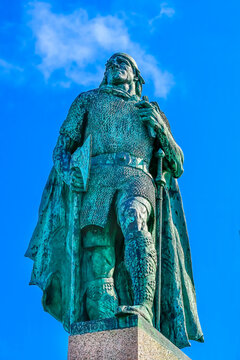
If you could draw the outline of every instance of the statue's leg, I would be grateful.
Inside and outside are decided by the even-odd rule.
[[[113,276],[115,264],[115,249],[113,240],[107,230],[92,226],[85,231],[83,237],[84,254],[83,265],[83,276],[86,280],[86,309],[90,320],[108,318],[114,316],[118,305],[118,300],[114,285]]]
[[[139,313],[143,316],[150,322],[152,322],[153,315],[152,310],[155,292],[156,280],[157,256],[156,254],[155,243],[151,234],[148,230],[147,224],[152,205],[145,199],[140,197],[133,197],[128,199],[120,198],[117,202],[117,210],[118,220],[125,239],[125,261],[126,267],[130,275],[132,282],[132,286],[134,297],[134,306],[124,306],[120,307],[118,315],[122,313]]]

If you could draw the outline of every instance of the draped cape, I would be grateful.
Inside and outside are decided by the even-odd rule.
[[[189,242],[182,202],[177,180],[169,173],[165,173],[166,185],[163,191],[163,224],[161,274],[161,333],[181,349],[190,345],[189,340],[203,341],[203,336],[197,313],[195,290],[194,286]],[[39,286],[43,292],[42,302],[44,309],[57,319],[62,322],[65,329],[69,332],[69,320],[71,272],[71,257],[67,245],[67,236],[69,229],[69,215],[71,208],[71,191],[61,178],[53,166],[43,193],[39,211],[39,218],[28,248],[25,255],[34,261],[30,284]],[[84,303],[84,287],[80,285],[78,297],[79,303],[79,314],[78,321],[88,320]],[[115,273],[117,277],[120,268],[116,267]],[[116,288],[117,292],[121,293],[121,289]],[[126,283],[129,280],[126,275]]]

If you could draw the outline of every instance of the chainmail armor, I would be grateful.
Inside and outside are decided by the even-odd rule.
[[[115,196],[122,194],[127,197],[142,197],[147,199],[150,203],[153,209],[152,213],[154,213],[155,205],[155,185],[151,177],[150,177],[141,170],[123,166],[116,166],[107,165],[103,166],[94,166],[91,170],[88,191],[83,194],[80,218],[81,228],[90,225],[94,225],[102,227],[106,225],[111,205]]]

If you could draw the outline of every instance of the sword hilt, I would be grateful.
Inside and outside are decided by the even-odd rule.
[[[165,156],[165,155],[164,151],[160,148],[155,154],[155,156],[158,160],[157,169],[157,176],[155,180],[156,184],[159,186],[163,186],[167,183],[166,182],[163,176],[163,159]]]

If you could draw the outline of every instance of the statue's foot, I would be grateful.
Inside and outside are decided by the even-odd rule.
[[[146,320],[150,323],[152,324],[152,314],[148,309],[148,308],[143,305],[132,305],[134,306],[126,305],[122,305],[117,308],[117,312],[115,314],[116,317],[121,317],[131,315],[140,315]]]

